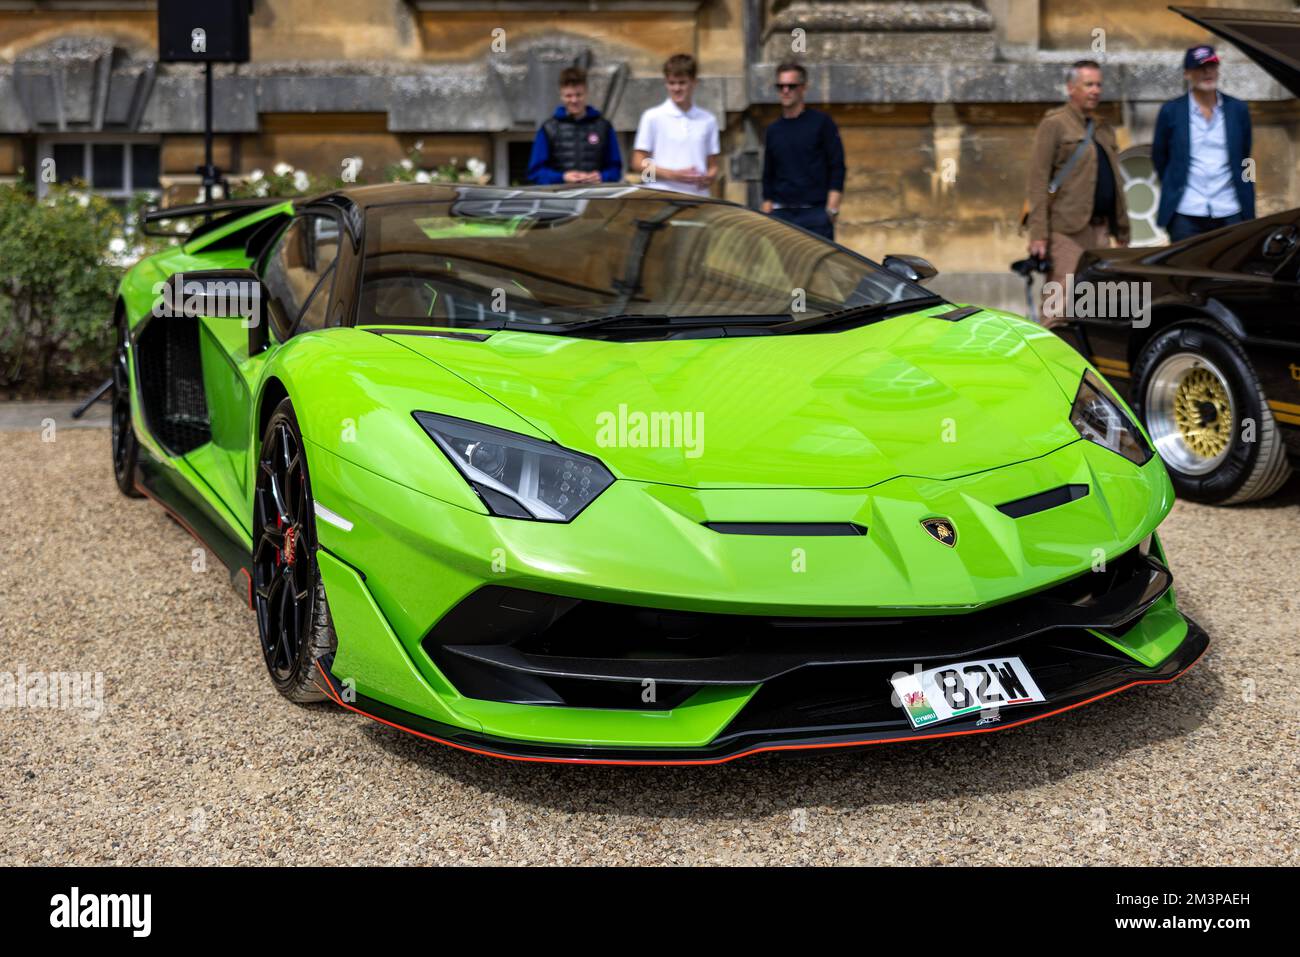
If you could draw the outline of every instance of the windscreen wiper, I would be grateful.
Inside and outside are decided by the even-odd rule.
[[[796,319],[772,329],[772,334],[799,334],[850,321],[880,318],[899,311],[913,311],[947,302],[940,295],[922,297],[888,302],[869,303],[837,310],[808,318]]]

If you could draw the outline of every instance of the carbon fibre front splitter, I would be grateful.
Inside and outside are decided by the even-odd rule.
[[[493,737],[435,722],[359,695],[355,701],[344,701],[340,682],[326,669],[326,685],[319,689],[339,706],[420,738],[481,755],[519,761],[619,765],[713,765],[764,752],[866,747],[875,744],[930,740],[1006,730],[1065,712],[1139,685],[1168,683],[1177,679],[1199,660],[1210,644],[1208,634],[1188,617],[1188,632],[1178,649],[1157,667],[1124,666],[1080,660],[1078,669],[1087,673],[1079,680],[1047,692],[1047,702],[1000,711],[995,720],[985,713],[937,729],[912,730],[900,711],[897,719],[858,724],[823,724],[816,727],[747,729],[740,726],[744,711],[733,724],[707,747],[640,749],[544,744]]]

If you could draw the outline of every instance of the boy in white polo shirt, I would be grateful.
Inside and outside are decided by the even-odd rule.
[[[697,81],[697,65],[693,55],[676,54],[663,64],[668,100],[644,112],[640,120],[634,144],[632,171],[641,173],[644,184],[649,187],[707,196],[717,176],[720,146],[717,122],[713,115],[692,103]]]

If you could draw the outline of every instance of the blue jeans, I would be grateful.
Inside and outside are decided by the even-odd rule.
[[[1168,225],[1167,229],[1171,242],[1177,242],[1207,232],[1244,221],[1244,216],[1239,212],[1226,217],[1192,216],[1175,213]]]
[[[778,219],[801,227],[830,240],[834,241],[834,229],[829,215],[823,206],[801,208],[780,208],[774,209],[771,215]]]

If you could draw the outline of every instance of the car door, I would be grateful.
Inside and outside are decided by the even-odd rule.
[[[1205,258],[1206,275],[1193,281],[1198,294],[1212,312],[1244,336],[1244,348],[1277,420],[1287,425],[1300,424],[1300,326],[1295,317],[1300,308],[1300,210],[1293,210],[1234,226],[1213,241],[1215,255]]]
[[[1178,263],[1195,277],[1188,282],[1198,299],[1216,303],[1234,315],[1251,338],[1278,339],[1294,328],[1293,316],[1300,303],[1300,287],[1297,283],[1297,269],[1300,265],[1300,209],[1246,222],[1211,235],[1204,240],[1192,261]]]
[[[306,212],[298,214],[269,244],[254,264],[267,292],[266,317],[269,328],[269,348],[255,356],[248,355],[248,329],[229,320],[205,320],[210,346],[202,354],[212,433],[211,459],[204,470],[217,494],[243,522],[248,522],[248,450],[256,445],[252,409],[255,384],[267,359],[300,329],[299,321],[316,322],[312,309],[313,294],[325,289],[319,300],[325,303],[338,253],[338,220],[330,213]]]

